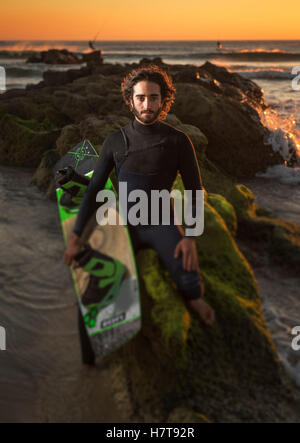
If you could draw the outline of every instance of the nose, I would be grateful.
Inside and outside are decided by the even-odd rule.
[[[143,109],[145,110],[149,110],[150,108],[150,98],[146,97],[145,97],[143,101]]]

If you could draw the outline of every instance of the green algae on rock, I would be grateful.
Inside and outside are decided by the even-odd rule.
[[[45,152],[42,157],[41,161],[38,168],[36,170],[32,180],[32,183],[38,186],[40,190],[46,191],[53,184],[54,186],[53,177],[53,168],[55,164],[59,159],[60,157],[57,151],[53,149]]]
[[[256,204],[255,205],[255,200],[254,195],[251,190],[241,183],[237,185],[233,186],[229,193],[227,194],[227,198],[233,206],[236,212],[237,216],[239,220],[255,216],[258,208]]]
[[[235,211],[232,205],[227,201],[225,197],[220,194],[209,193],[207,197],[208,202],[221,216],[224,220],[229,230],[233,236],[236,234],[237,228],[237,219]]]
[[[271,212],[258,207],[255,203],[252,191],[244,185],[237,185],[228,193],[227,197],[235,209],[238,220],[238,225],[239,237],[245,242],[261,243],[260,246],[268,256],[270,260],[287,268],[291,266],[296,269],[300,267],[300,228],[297,224],[275,218]]]
[[[187,311],[184,302],[174,286],[168,273],[153,250],[143,250],[138,253],[138,263],[142,292],[143,326],[141,334],[118,351],[118,357],[125,369],[132,402],[142,417],[166,419],[174,408],[179,407],[202,414],[210,420],[217,421],[226,415],[223,406],[230,397],[230,408],[234,410],[244,394],[246,399],[254,392],[263,391],[272,397],[283,395],[283,370],[273,343],[264,321],[258,289],[253,273],[245,258],[239,250],[222,217],[206,202],[205,207],[205,234],[196,239],[200,269],[205,281],[205,299],[214,307],[216,314],[216,324],[211,328],[203,325],[200,321]],[[263,415],[264,405],[259,403],[252,413],[253,419]],[[241,405],[236,417],[247,414],[247,403]],[[276,411],[272,417],[276,420]]]
[[[55,129],[49,121],[45,120],[41,122],[34,120],[25,120],[6,113],[0,120],[0,130],[2,141],[0,145],[0,160],[2,164],[33,167],[38,165],[42,156],[45,151],[54,147],[59,131]]]

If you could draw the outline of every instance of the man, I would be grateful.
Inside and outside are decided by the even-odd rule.
[[[149,196],[151,189],[159,190],[166,189],[170,192],[178,171],[181,173],[185,189],[195,191],[202,189],[200,173],[193,146],[189,138],[182,132],[162,122],[174,101],[176,91],[169,76],[155,65],[135,69],[126,76],[122,85],[122,93],[124,100],[135,116],[134,120],[123,128],[124,136],[119,130],[111,134],[104,141],[96,168],[83,200],[74,229],[65,252],[65,261],[68,266],[75,263],[74,258],[82,248],[81,235],[86,224],[97,208],[96,194],[103,189],[112,169],[116,168],[119,183],[126,182],[128,194],[134,189],[143,189]],[[169,271],[188,307],[207,325],[212,325],[214,321],[214,310],[201,298],[204,288],[199,270],[195,239],[184,234],[182,228],[173,223],[164,226],[161,222],[157,225],[140,225],[134,226],[128,223],[135,252],[144,247],[150,247],[156,250],[161,260]],[[93,361],[91,352],[84,353],[88,347],[82,319],[80,317],[80,330],[83,350],[83,360],[87,363]]]

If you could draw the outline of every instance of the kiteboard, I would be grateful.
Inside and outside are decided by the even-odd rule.
[[[127,226],[119,223],[114,225],[110,224],[103,225],[97,224],[95,213],[90,219],[81,236],[84,246],[81,252],[76,257],[76,267],[70,267],[76,295],[92,347],[97,357],[103,357],[109,354],[133,338],[139,331],[141,327],[141,316],[140,299],[137,270],[129,232]],[[98,158],[98,154],[89,141],[84,140],[64,155],[57,163],[54,168],[57,201],[64,239],[66,246],[73,231],[83,197],[93,173]],[[114,208],[110,208],[112,219],[117,220],[122,217],[119,205]],[[117,195],[110,179],[108,179],[105,189],[113,191],[117,201]]]

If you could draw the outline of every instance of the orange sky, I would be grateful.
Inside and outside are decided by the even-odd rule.
[[[58,0],[52,0],[48,3],[44,0],[1,0],[0,24],[0,40],[89,40],[99,31],[98,40],[226,40],[291,39],[295,40],[300,39],[300,0],[217,0],[202,2],[198,0],[127,0]]]

